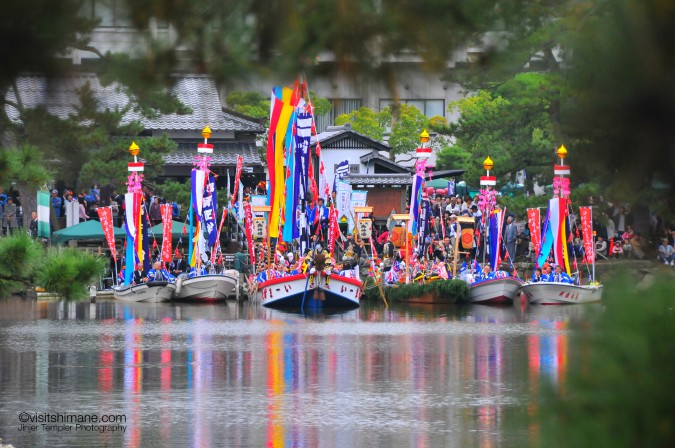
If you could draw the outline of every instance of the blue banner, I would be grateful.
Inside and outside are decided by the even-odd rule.
[[[217,203],[215,177],[211,174],[209,174],[207,184],[204,190],[202,215],[204,227],[208,234],[208,241],[209,247],[213,247],[216,243],[217,237],[217,226],[216,221]]]

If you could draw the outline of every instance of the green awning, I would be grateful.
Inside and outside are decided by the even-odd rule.
[[[103,229],[100,222],[95,220],[90,220],[53,232],[52,235],[52,242],[56,244],[62,244],[70,240],[105,240]],[[124,229],[113,226],[115,238],[117,239],[126,237],[126,233]]]

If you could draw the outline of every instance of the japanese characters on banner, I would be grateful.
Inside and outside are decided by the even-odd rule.
[[[115,244],[114,229],[112,217],[112,211],[110,207],[99,207],[97,211],[104,234],[105,238],[110,250],[114,260],[117,260],[116,248]]]
[[[216,244],[217,236],[216,210],[217,206],[215,177],[210,173],[204,192],[202,214],[203,212],[203,224],[208,234],[208,243],[209,247],[213,247]]]
[[[244,205],[244,209],[245,229],[248,249],[249,253],[250,263],[255,265],[255,253],[253,240],[252,233],[252,217],[251,204],[245,201]]]
[[[327,250],[332,256],[334,252],[335,244],[336,240],[339,234],[338,212],[335,207],[331,207],[329,211],[329,234]]]
[[[351,205],[350,204],[352,186],[341,180],[336,180],[336,198],[335,203],[338,213],[338,218],[339,222],[349,222],[350,218]]]
[[[528,227],[530,231],[531,239],[535,253],[538,254],[541,246],[540,212],[538,208],[527,208],[528,223]]]
[[[593,237],[592,218],[592,207],[580,207],[580,214],[582,231],[584,248],[586,260],[589,263],[593,263],[595,258],[595,254]]]
[[[172,262],[172,208],[171,204],[160,204],[160,207],[162,219],[162,241],[161,258],[163,262]]]
[[[372,235],[372,220],[368,218],[359,219],[359,223],[358,228],[359,238],[363,240],[370,240]]]
[[[350,196],[350,211],[353,210],[353,207],[361,207],[366,206],[367,195],[367,191],[353,190]],[[349,226],[349,233],[353,232],[356,224],[352,218],[358,218],[350,213],[348,218]]]
[[[265,217],[253,217],[253,221],[252,226],[253,228],[252,233],[254,238],[258,239],[262,239],[266,238],[267,232],[267,223]]]
[[[232,197],[232,205],[234,206],[235,202],[236,202],[239,185],[242,171],[243,163],[243,157],[240,155],[237,156],[236,172],[235,176],[234,189]]]

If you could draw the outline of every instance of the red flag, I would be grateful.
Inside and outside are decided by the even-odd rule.
[[[156,249],[158,245],[157,244],[156,238],[155,240],[153,237],[153,240],[152,249]]]
[[[187,228],[185,224],[182,229],[182,233],[183,235],[187,235]]]
[[[177,247],[176,248],[174,253],[174,257],[177,258],[181,258],[181,255]]]
[[[111,207],[101,207],[97,209],[97,210],[102,228],[105,236],[106,241],[108,245],[114,260],[117,261],[116,247],[115,243],[113,226],[112,217],[112,211]],[[126,244],[126,238],[125,240],[125,246]]]
[[[580,207],[580,214],[584,248],[586,261],[589,263],[593,263],[595,258],[592,225],[592,211],[591,207]]]
[[[538,254],[541,246],[540,214],[539,209],[535,208],[527,209],[528,223],[528,227],[530,231],[531,239],[535,253]]]

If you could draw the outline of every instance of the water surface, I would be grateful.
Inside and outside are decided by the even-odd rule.
[[[315,446],[328,447],[390,446],[395,447],[523,447],[532,429],[522,419],[534,407],[541,381],[557,381],[565,375],[570,321],[590,314],[591,306],[530,307],[448,306],[400,306],[387,309],[376,303],[343,314],[303,316],[232,302],[209,305],[135,304],[107,301],[95,303],[39,302],[14,298],[0,302],[0,437],[17,448],[39,446],[211,447]],[[36,430],[21,429],[21,413],[46,418],[87,418],[91,415],[121,418],[122,423],[63,428],[38,425]]]

